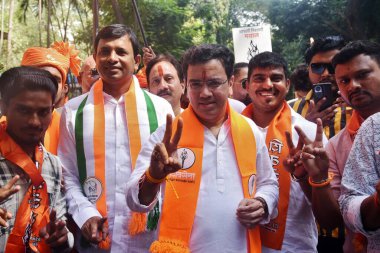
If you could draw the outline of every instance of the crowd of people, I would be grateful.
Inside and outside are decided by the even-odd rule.
[[[0,252],[152,252],[156,253],[173,252],[345,252],[380,252],[380,44],[368,41],[345,41],[340,35],[314,39],[305,53],[305,61],[290,75],[286,59],[276,52],[259,52],[247,63],[235,63],[234,54],[224,45],[207,44],[189,47],[179,60],[168,53],[158,54],[150,47],[143,47],[141,56],[137,37],[129,27],[117,23],[101,28],[94,41],[94,54],[85,59],[82,65],[74,46],[64,42],[55,42],[50,48],[34,47],[26,49],[19,67],[10,68],[0,76],[1,111],[0,132]],[[82,95],[68,100],[67,77],[75,75],[82,86]],[[297,98],[287,102],[286,96],[293,85]]]

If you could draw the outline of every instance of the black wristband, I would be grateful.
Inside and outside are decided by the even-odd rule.
[[[267,204],[265,200],[266,199],[264,199],[261,197],[255,197],[254,199],[262,203],[263,209],[264,209],[265,217],[267,217],[269,213]]]

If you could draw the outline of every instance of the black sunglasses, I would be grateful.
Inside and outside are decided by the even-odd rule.
[[[335,70],[331,63],[311,63],[310,68],[311,66],[311,71],[316,74],[320,75],[327,69],[330,75],[335,73]]]

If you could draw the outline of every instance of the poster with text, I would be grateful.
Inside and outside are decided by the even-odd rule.
[[[235,63],[242,62],[248,62],[255,55],[262,52],[268,51],[272,51],[271,37],[270,30],[270,24],[264,24],[259,26],[239,28],[232,28],[235,59]]]

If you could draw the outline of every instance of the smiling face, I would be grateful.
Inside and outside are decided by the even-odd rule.
[[[253,70],[249,79],[248,92],[252,100],[255,110],[268,113],[275,113],[281,108],[284,101],[287,93],[289,89],[289,80],[287,80],[284,71],[283,67],[272,67],[264,68],[258,67]]]
[[[358,110],[361,115],[368,116],[380,111],[380,68],[377,62],[368,55],[360,54],[344,64],[338,64],[335,70],[337,83],[342,97],[353,107]]]
[[[208,127],[216,126],[222,122],[225,118],[227,101],[230,87],[232,86],[233,78],[228,80],[225,70],[222,64],[219,60],[213,59],[203,64],[189,65],[187,72],[187,81],[186,79],[189,99],[194,111],[202,123]]]
[[[122,85],[129,84],[134,72],[135,68],[140,62],[140,56],[138,55],[134,58],[134,53],[131,41],[128,35],[125,35],[121,37],[116,39],[112,38],[108,39],[100,39],[97,48],[96,52],[94,56],[96,63],[97,69],[105,85],[109,84],[116,85]]]

